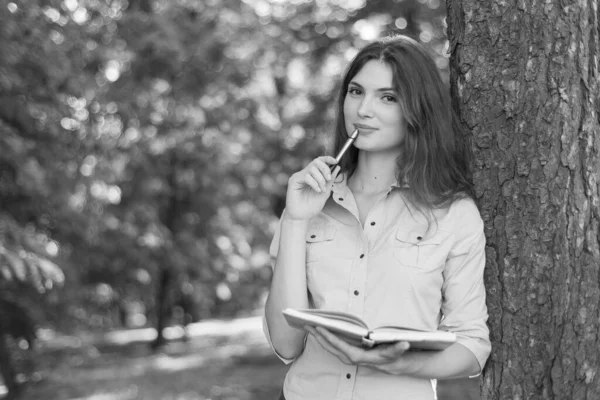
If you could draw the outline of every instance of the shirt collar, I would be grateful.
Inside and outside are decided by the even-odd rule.
[[[347,173],[341,173],[336,179],[332,187],[332,191],[333,195],[338,196],[344,196],[349,189],[347,185]],[[408,182],[407,184],[406,180],[401,184],[396,183],[389,186],[388,194],[395,189],[408,189],[409,187]]]

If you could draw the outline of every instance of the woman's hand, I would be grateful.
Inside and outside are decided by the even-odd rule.
[[[330,195],[331,190],[334,180],[339,172],[340,168],[336,167],[331,173],[330,166],[336,163],[335,158],[328,156],[323,156],[315,159],[300,171],[292,175],[289,180],[286,198],[286,214],[288,218],[295,220],[307,220],[318,214],[323,208]]]
[[[370,367],[392,375],[400,375],[406,372],[408,360],[405,354],[410,346],[408,342],[399,342],[387,345],[379,345],[372,349],[365,349],[349,344],[322,327],[317,327],[305,326],[306,330],[313,335],[322,347],[346,364],[351,365],[357,365]]]

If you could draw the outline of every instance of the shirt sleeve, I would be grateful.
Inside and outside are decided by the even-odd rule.
[[[456,225],[455,240],[444,269],[444,282],[442,288],[443,301],[442,306],[443,319],[440,324],[440,329],[454,332],[457,336],[457,342],[471,351],[478,360],[480,368],[479,375],[483,368],[491,351],[491,343],[489,339],[489,330],[486,324],[488,317],[483,276],[485,264],[485,236],[482,219],[476,206],[471,200],[460,200],[455,208],[455,221],[461,221]]]
[[[277,256],[279,248],[279,242],[281,227],[282,217],[279,221],[275,230],[274,235],[269,248],[270,260],[271,264],[271,268],[274,269]],[[278,354],[273,345],[270,337],[269,328],[265,316],[263,316],[263,331],[269,345],[277,357],[283,362],[287,365],[294,361],[294,358],[290,359],[285,358]]]

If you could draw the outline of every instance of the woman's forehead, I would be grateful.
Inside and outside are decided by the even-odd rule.
[[[393,75],[391,67],[385,62],[378,60],[370,60],[362,67],[352,79],[351,82],[358,84],[364,88],[376,90],[393,90]]]

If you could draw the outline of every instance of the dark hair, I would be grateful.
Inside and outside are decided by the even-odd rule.
[[[406,120],[407,131],[403,146],[403,155],[397,159],[397,179],[399,184],[408,183],[408,200],[416,207],[436,208],[446,206],[456,199],[469,196],[473,198],[473,187],[469,180],[468,153],[462,142],[463,138],[457,118],[452,108],[449,91],[443,82],[434,60],[423,46],[411,38],[398,35],[383,38],[371,43],[359,51],[349,65],[343,78],[338,101],[335,131],[334,154],[342,147],[348,136],[346,129],[343,109],[349,83],[369,60],[380,60],[390,66],[393,74],[393,85],[400,97],[400,105]],[[341,169],[349,177],[354,173],[358,162],[358,150],[352,146],[340,163]]]

